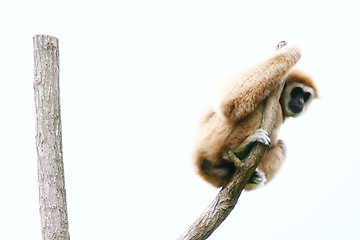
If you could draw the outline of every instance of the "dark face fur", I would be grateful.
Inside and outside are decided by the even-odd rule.
[[[309,99],[312,93],[304,91],[301,87],[296,87],[294,88],[293,88],[290,94],[291,97],[289,102],[288,103],[288,108],[293,112],[297,114],[302,112],[306,103]]]

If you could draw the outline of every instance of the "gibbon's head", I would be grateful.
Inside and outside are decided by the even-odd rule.
[[[280,101],[282,108],[284,116],[291,117],[295,117],[299,115],[304,112],[309,103],[314,99],[312,98],[317,98],[318,96],[317,90],[312,78],[299,69],[295,69],[288,75],[285,81],[285,85]]]

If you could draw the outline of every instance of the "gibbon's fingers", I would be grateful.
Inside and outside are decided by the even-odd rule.
[[[255,132],[254,136],[255,135],[254,137],[256,137],[256,142],[258,142],[264,144],[264,145],[269,146],[271,142],[270,136],[269,135],[267,131],[263,129],[259,129]]]
[[[276,51],[282,48],[287,45],[287,42],[286,41],[283,41],[279,42],[279,43],[276,48]]]
[[[255,133],[246,138],[245,140],[240,146],[233,150],[235,152],[240,152],[243,150],[247,149],[249,145],[253,144],[254,142],[258,142],[268,146],[270,145],[271,140],[268,133],[264,130],[262,129],[258,129]]]

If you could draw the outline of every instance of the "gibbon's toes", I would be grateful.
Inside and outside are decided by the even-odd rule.
[[[263,186],[266,182],[266,180],[265,173],[264,173],[258,169],[257,168],[249,180],[245,185],[244,189],[248,191],[256,189]]]
[[[271,142],[271,140],[268,133],[266,133],[268,132],[262,129],[258,129],[255,133],[256,139],[256,141],[261,143],[267,146],[269,146]]]
[[[265,173],[258,169],[257,168],[251,177],[248,182],[250,184],[257,184],[257,185],[266,183],[266,178]]]
[[[244,189],[248,191],[256,189],[259,187],[263,186],[266,182],[266,178],[264,173],[258,169],[257,168],[251,177],[248,182],[245,186]]]

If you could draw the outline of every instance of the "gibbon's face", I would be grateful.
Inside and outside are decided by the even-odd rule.
[[[301,83],[295,83],[297,82],[294,83],[286,84],[284,89],[282,93],[282,96],[280,101],[283,111],[284,116],[288,116],[295,117],[301,114],[305,109],[309,102],[310,103],[313,98],[315,94],[314,89]]]

